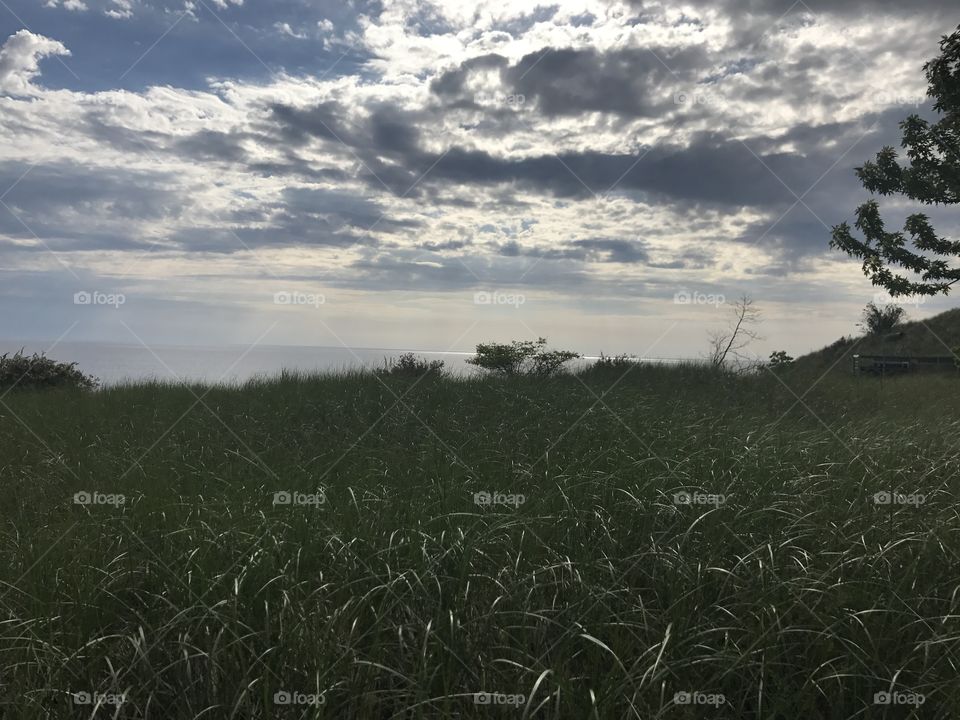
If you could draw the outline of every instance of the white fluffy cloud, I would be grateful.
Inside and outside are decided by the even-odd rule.
[[[133,15],[132,0],[112,0],[112,6],[104,11],[104,14],[112,18],[119,19],[130,19]]]
[[[32,84],[33,79],[39,72],[39,63],[41,59],[54,55],[70,56],[70,52],[62,43],[24,29],[9,37],[0,49],[0,92],[22,95],[32,94],[37,90]]]
[[[62,5],[66,10],[74,12],[82,12],[88,10],[87,5],[81,0],[62,0]],[[60,6],[60,0],[48,0],[45,7],[54,8]]]

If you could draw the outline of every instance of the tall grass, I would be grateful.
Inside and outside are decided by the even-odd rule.
[[[0,703],[5,717],[232,718],[433,718],[437,717],[636,718],[948,718],[960,716],[960,419],[960,395],[955,377],[904,377],[883,383],[829,376],[804,395],[815,379],[794,374],[735,377],[693,366],[644,366],[538,379],[286,375],[229,388],[138,383],[94,392],[14,392],[0,403],[0,475],[5,491],[0,539]],[[476,505],[475,492],[513,497],[512,504]],[[876,504],[875,492],[896,491],[915,500]],[[309,504],[273,504],[278,492],[300,493]],[[76,504],[80,492],[97,493],[102,504]],[[901,705],[874,702],[888,690]]]

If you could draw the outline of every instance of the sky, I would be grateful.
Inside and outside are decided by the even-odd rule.
[[[861,309],[877,295],[854,261],[829,248],[830,229],[868,198],[852,171],[885,145],[899,145],[898,122],[913,112],[933,118],[921,67],[959,20],[953,0],[691,0],[687,2],[580,0],[550,2],[223,0],[1,0],[0,5],[0,339],[202,345],[275,344],[469,350],[478,342],[547,337],[553,346],[595,353],[696,358],[707,351],[708,334],[726,324],[734,300],[746,293],[764,315],[755,352],[807,353],[855,330]],[[952,297],[908,305],[908,316],[920,319],[955,305]],[[941,234],[957,236],[957,219],[940,208],[925,208]],[[893,224],[918,208],[891,197],[881,204]]]

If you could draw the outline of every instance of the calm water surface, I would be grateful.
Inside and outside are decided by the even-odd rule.
[[[51,350],[52,342],[0,340],[0,354],[17,352],[23,346],[27,353],[44,352],[53,359],[77,363],[79,369],[98,378],[107,385],[133,380],[155,379],[212,382],[241,382],[256,376],[278,374],[281,370],[324,371],[383,366],[385,358],[398,357],[405,349],[307,347],[301,346],[258,346],[251,349],[243,346],[223,346],[217,347],[152,345],[149,350],[141,345],[132,345],[86,342],[61,342]],[[472,354],[412,351],[427,359],[441,359],[451,371],[466,373],[473,371],[464,361]]]

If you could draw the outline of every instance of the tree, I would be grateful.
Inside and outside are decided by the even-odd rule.
[[[933,107],[941,118],[933,124],[913,114],[899,124],[908,165],[900,165],[896,149],[885,146],[874,159],[855,169],[858,179],[869,192],[885,196],[900,194],[926,205],[952,205],[960,202],[960,25],[954,33],[941,39],[941,55],[926,63],[923,68],[929,85],[927,95],[935,99]],[[951,286],[960,279],[960,242],[938,236],[925,214],[915,212],[906,219],[903,231],[888,231],[880,216],[879,204],[872,198],[857,208],[855,227],[863,234],[864,240],[854,238],[846,221],[832,228],[831,246],[863,261],[863,271],[875,286],[882,286],[893,296],[947,294]],[[903,275],[896,268],[908,271],[912,276]],[[907,234],[913,249],[908,247]]]
[[[769,365],[772,369],[790,367],[794,362],[794,358],[785,351],[781,350],[772,352],[769,358]]]
[[[579,353],[571,351],[544,349],[548,340],[539,337],[537,341],[514,341],[509,344],[495,343],[481,343],[476,346],[476,356],[465,361],[496,375],[507,376],[523,374],[542,376],[550,376],[558,373],[566,362],[581,357]]]
[[[709,363],[715,367],[724,367],[731,356],[739,360],[743,359],[739,351],[743,349],[753,341],[760,339],[759,334],[752,328],[761,321],[761,314],[750,297],[745,295],[733,305],[733,316],[727,329],[723,331],[710,333],[710,352],[708,358]]]
[[[870,301],[863,312],[860,326],[870,335],[881,335],[889,332],[901,323],[905,317],[905,311],[903,307],[893,304],[879,306]]]

